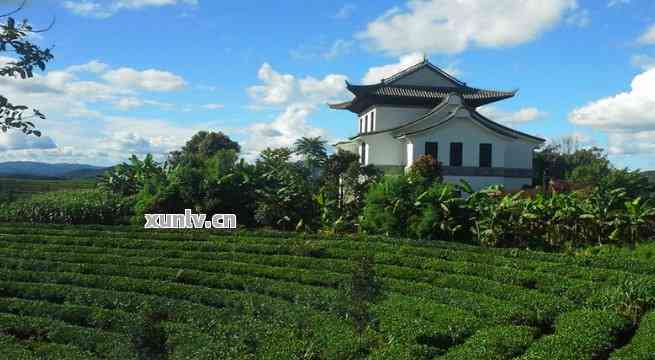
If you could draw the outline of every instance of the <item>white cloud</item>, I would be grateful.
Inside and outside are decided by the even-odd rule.
[[[198,0],[112,0],[103,4],[99,1],[81,0],[76,1],[70,0],[62,2],[62,6],[73,13],[77,15],[99,18],[107,18],[112,16],[118,12],[125,9],[131,10],[135,10],[147,7],[158,7],[182,4],[192,5],[194,6],[198,4]]]
[[[99,74],[105,72],[109,67],[107,64],[103,63],[98,60],[93,60],[85,64],[69,66],[66,70],[66,72],[72,72],[70,73],[81,72],[87,72]]]
[[[257,122],[249,126],[245,132],[247,136],[244,146],[244,157],[250,160],[254,160],[262,150],[268,147],[272,148],[292,145],[299,138],[303,136],[317,136],[328,137],[327,130],[311,125],[308,118],[327,102],[342,100],[349,97],[345,86],[346,76],[338,74],[329,74],[321,79],[309,76],[299,79],[291,74],[282,74],[275,71],[269,64],[265,62],[259,70],[259,77],[265,84],[248,87],[248,92],[255,104],[276,105],[284,108],[271,122]]]
[[[257,104],[270,105],[284,105],[292,102],[297,103],[307,103],[314,104],[318,102],[336,99],[340,99],[346,96],[345,87],[346,76],[334,74],[330,74],[320,80],[312,77],[306,77],[302,79],[296,79],[295,75],[287,74],[282,74],[274,70],[270,64],[264,63],[260,68],[258,72],[258,78],[265,84],[248,87],[247,91],[250,96]]]
[[[531,41],[560,22],[566,13],[577,9],[577,2],[572,0],[530,1],[500,0],[459,1],[444,0],[409,0],[406,9],[396,7],[389,10],[381,17],[367,25],[367,30],[357,36],[369,42],[373,48],[394,54],[401,54],[416,51],[431,53],[459,53],[471,46],[490,48],[513,46]]]
[[[528,107],[522,108],[516,111],[506,111],[498,108],[492,105],[488,105],[479,108],[478,110],[480,113],[493,120],[510,126],[530,122],[544,117],[548,114],[534,107]]]
[[[83,64],[70,66],[62,70],[52,70],[28,79],[21,79],[10,77],[0,77],[0,93],[8,94],[11,102],[37,108],[47,115],[47,119],[35,121],[35,126],[45,134],[41,138],[27,137],[15,130],[0,135],[0,161],[11,160],[25,160],[65,162],[84,162],[105,165],[111,165],[124,160],[133,152],[143,155],[142,151],[149,151],[162,158],[169,151],[179,147],[196,132],[202,129],[211,129],[213,124],[176,124],[169,120],[114,117],[110,117],[99,111],[96,105],[108,105],[120,110],[128,110],[144,106],[171,108],[173,104],[141,98],[139,90],[153,88],[147,76],[137,77],[139,81],[120,84],[124,87],[108,81],[103,78],[110,70],[101,62],[96,60]],[[88,79],[80,80],[81,72]],[[158,85],[157,89],[165,88]]]
[[[351,18],[353,14],[357,7],[356,5],[352,4],[344,4],[337,12],[334,16],[334,18],[344,20],[342,19],[347,19]]]
[[[37,137],[33,135],[26,135],[19,131],[0,132],[0,152],[11,150],[40,149],[51,149],[57,147],[52,138],[48,136]]]
[[[655,106],[655,68],[651,68],[636,76],[632,81],[630,90],[623,92],[591,102],[584,106],[574,109],[568,116],[570,122],[578,125],[582,125],[601,130],[608,135],[608,153],[615,155],[644,153],[655,154],[655,114],[652,110]]]
[[[655,24],[653,24],[639,37],[638,42],[638,43],[646,45],[654,45],[655,43]]]
[[[316,110],[314,106],[303,104],[291,104],[271,122],[261,122],[253,124],[247,128],[248,137],[244,145],[244,157],[250,160],[254,160],[262,150],[267,148],[286,147],[291,146],[299,138],[303,136],[312,137],[320,136],[324,138],[327,136],[327,131],[321,128],[315,127],[311,125],[307,122],[308,117]]]
[[[130,68],[125,67],[109,71],[103,75],[103,79],[117,86],[125,88],[133,88],[151,91],[165,92],[170,91],[180,90],[186,87],[186,83],[183,78],[170,72],[152,69],[140,71]]]
[[[630,129],[634,131],[646,129],[655,129],[655,114],[652,110],[655,106],[655,69],[650,69],[636,76],[631,83],[631,90],[594,101],[582,107],[573,110],[569,115],[569,120],[574,124],[594,127],[599,129],[626,130]]]
[[[375,67],[370,68],[362,79],[362,84],[374,84],[380,82],[382,79],[387,78],[405,69],[423,61],[424,57],[422,53],[418,52],[414,52],[400,57],[399,61],[396,63]]]
[[[647,55],[636,55],[632,56],[631,61],[632,65],[637,67],[641,69],[642,70],[648,70],[654,68],[655,68],[655,57]]]
[[[119,99],[114,102],[114,105],[117,109],[125,111],[145,106],[153,106],[161,108],[170,108],[174,105],[168,103],[152,100],[147,100],[136,97],[125,97]]]
[[[608,134],[608,153],[611,155],[627,155],[648,154],[655,155],[655,130],[649,131],[627,132],[616,132]]]
[[[203,108],[210,110],[216,110],[223,109],[225,106],[222,104],[213,103],[209,103],[204,105]]]
[[[280,74],[275,71],[270,64],[264,63],[258,71],[258,78],[265,84],[261,85],[251,86],[248,90],[249,95],[259,103],[273,105],[278,105],[289,101],[294,92],[295,80],[294,76],[289,74]]]

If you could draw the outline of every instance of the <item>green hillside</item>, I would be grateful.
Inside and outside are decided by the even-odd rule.
[[[283,234],[255,233],[156,232],[134,228],[0,225],[0,339],[4,355],[11,358],[126,359],[147,358],[196,359],[268,358],[273,359],[339,359],[360,358],[393,359],[495,359],[646,359],[655,352],[655,313],[645,313],[653,305],[655,292],[655,263],[594,256],[575,257],[529,251],[494,249],[442,242],[419,243],[393,239],[356,240],[351,238],[289,237]]]

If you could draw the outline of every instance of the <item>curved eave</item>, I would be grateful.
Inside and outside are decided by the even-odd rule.
[[[352,99],[351,101],[343,102],[339,103],[327,104],[329,108],[334,109],[341,109],[339,110],[345,109],[350,110],[350,109],[352,106],[354,101]]]
[[[532,141],[539,143],[544,143],[546,140],[542,138],[519,131],[500,124],[486,117],[479,113],[474,109],[470,108],[469,110],[473,118],[485,126],[492,130],[502,133],[508,134],[514,137],[519,137],[526,138]]]

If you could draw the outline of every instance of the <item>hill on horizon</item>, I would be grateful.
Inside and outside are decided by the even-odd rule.
[[[104,167],[85,164],[63,163],[48,163],[29,161],[11,161],[9,162],[0,162],[0,176],[9,177],[28,177],[32,178],[36,177],[73,179],[71,178],[87,178],[94,177],[101,174],[110,167]]]

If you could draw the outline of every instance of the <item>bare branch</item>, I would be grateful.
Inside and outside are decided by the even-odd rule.
[[[6,14],[0,15],[0,18],[10,16],[22,10],[26,4],[27,2],[27,0],[23,0],[20,6],[16,9]]]

